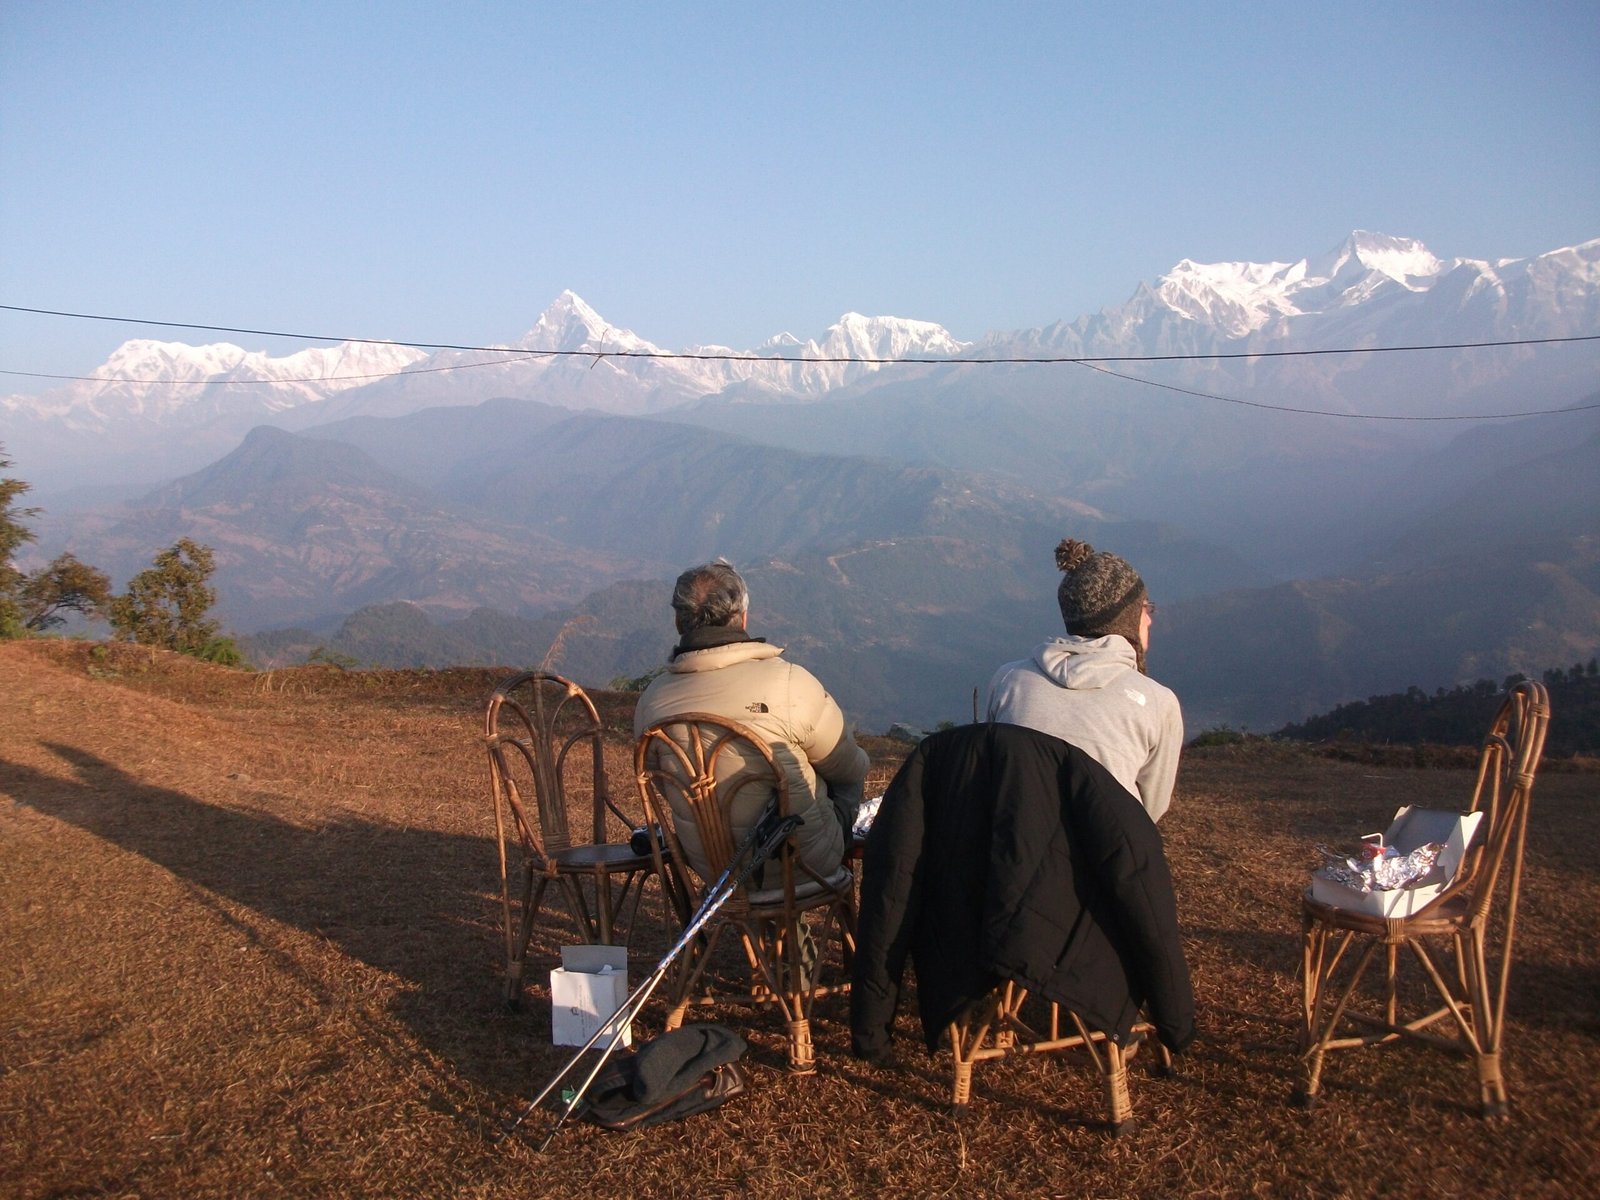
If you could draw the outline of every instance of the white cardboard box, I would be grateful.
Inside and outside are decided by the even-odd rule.
[[[561,947],[562,967],[551,970],[552,1040],[555,1045],[584,1046],[622,1005],[630,994],[627,981],[627,948],[618,946],[580,945]],[[606,1048],[619,1039],[624,1046],[632,1046],[631,1023],[625,1023],[620,1031],[614,1031],[595,1042],[596,1048]]]
[[[1424,809],[1407,806],[1399,809],[1382,841],[1404,855],[1431,841],[1445,844],[1432,870],[1415,883],[1405,888],[1365,893],[1325,877],[1319,871],[1312,874],[1312,897],[1319,902],[1350,911],[1358,911],[1385,917],[1412,915],[1434,900],[1456,876],[1483,814],[1479,812],[1464,814],[1449,810]]]

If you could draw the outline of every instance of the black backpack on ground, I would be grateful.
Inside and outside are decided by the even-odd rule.
[[[748,1088],[748,1074],[737,1060],[746,1052],[746,1041],[725,1026],[701,1023],[672,1030],[642,1045],[635,1053],[609,1059],[589,1087],[579,1112],[584,1118],[611,1130],[629,1130],[643,1128],[714,1108],[743,1093]]]

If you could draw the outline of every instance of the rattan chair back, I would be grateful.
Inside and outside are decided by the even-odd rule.
[[[631,934],[645,882],[657,870],[652,856],[632,850],[628,841],[635,823],[612,800],[605,772],[601,717],[581,686],[558,675],[533,670],[508,677],[489,695],[484,728],[495,819],[507,968],[506,1001],[514,1006],[520,996],[522,975],[534,925],[548,886],[554,882],[583,942],[615,943],[619,917],[628,912],[627,931]]]
[[[854,874],[843,864],[826,879],[804,864],[791,838],[768,860],[758,878],[740,887],[722,907],[702,938],[678,959],[670,987],[672,1008],[665,1028],[678,1028],[691,1005],[709,1006],[733,1002],[778,1007],[786,1020],[790,1069],[801,1074],[815,1070],[808,1022],[817,997],[848,989],[848,970],[855,939]],[[718,879],[762,815],[769,810],[784,818],[790,811],[789,781],[763,737],[745,725],[710,714],[690,713],[650,726],[635,743],[635,770],[648,823],[659,831],[656,843],[664,872],[669,861],[688,866],[675,875],[686,911],[700,907],[707,886]],[[718,946],[729,929],[737,934],[744,953],[735,971],[717,957]],[[841,983],[824,985],[825,951],[836,940],[843,958]],[[813,929],[801,919],[810,913],[821,923]]]

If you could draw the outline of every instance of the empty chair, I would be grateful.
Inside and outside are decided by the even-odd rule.
[[[1457,874],[1438,896],[1408,916],[1384,916],[1317,900],[1308,890],[1303,900],[1302,1013],[1302,1077],[1295,1100],[1309,1108],[1319,1097],[1327,1055],[1333,1051],[1366,1047],[1404,1039],[1469,1057],[1475,1062],[1481,1114],[1493,1117],[1507,1112],[1507,1093],[1501,1064],[1505,1012],[1531,792],[1551,712],[1544,686],[1525,681],[1510,690],[1484,741],[1474,790],[1466,813],[1483,813]]]
[[[593,704],[580,686],[557,675],[532,670],[507,679],[492,692],[486,708],[485,729],[498,845],[506,961],[505,1001],[514,1006],[520,998],[525,962],[535,922],[549,886],[554,883],[585,942],[613,944],[624,912],[630,935],[646,880],[659,869],[650,852],[638,853],[629,844],[633,823],[611,800],[604,770],[601,721]],[[574,832],[569,805],[580,810],[582,823]]]
[[[825,879],[805,865],[791,838],[766,862],[759,877],[738,889],[676,963],[669,981],[670,1009],[665,1028],[678,1028],[691,1006],[738,1003],[777,1006],[786,1021],[789,1068],[799,1074],[815,1070],[810,1020],[816,998],[846,988],[855,935],[854,874],[843,862]],[[708,714],[690,713],[649,726],[636,743],[635,766],[648,821],[659,828],[661,852],[684,867],[675,874],[684,889],[683,908],[697,909],[708,886],[715,883],[770,804],[781,818],[790,812],[789,780],[765,740],[746,726]],[[732,965],[717,953],[730,929],[738,935],[743,953]],[[837,941],[843,961],[839,983],[828,984],[829,950]]]

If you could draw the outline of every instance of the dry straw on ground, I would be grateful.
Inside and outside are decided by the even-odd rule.
[[[1477,1119],[1469,1065],[1409,1048],[1334,1060],[1325,1105],[1310,1115],[1286,1105],[1293,1079],[1297,900],[1315,845],[1384,825],[1398,802],[1458,803],[1471,785],[1463,770],[1405,770],[1257,750],[1190,753],[1164,831],[1175,873],[1204,1035],[1170,1081],[1132,1069],[1139,1134],[1119,1143],[1104,1136],[1094,1078],[1071,1058],[1006,1061],[980,1069],[970,1118],[957,1125],[947,1116],[948,1060],[923,1055],[908,1013],[897,1067],[871,1068],[848,1057],[843,1003],[824,1004],[815,1027],[821,1073],[807,1080],[783,1073],[783,1032],[770,1017],[726,1017],[751,1040],[752,1093],[715,1113],[633,1135],[570,1125],[546,1155],[521,1136],[497,1148],[490,1138],[568,1057],[550,1044],[547,993],[536,985],[520,1014],[500,1009],[494,851],[478,724],[493,672],[349,673],[318,667],[253,675],[127,647],[39,641],[0,644],[0,1188],[8,1196],[1122,1196],[1599,1195],[1591,1167],[1600,1102],[1599,810],[1595,774],[1546,774],[1535,793],[1507,1065],[1514,1115],[1503,1125]],[[628,697],[604,697],[616,790],[628,799]],[[547,959],[573,931],[555,927],[535,942]],[[882,775],[893,766],[886,744],[873,744]]]

